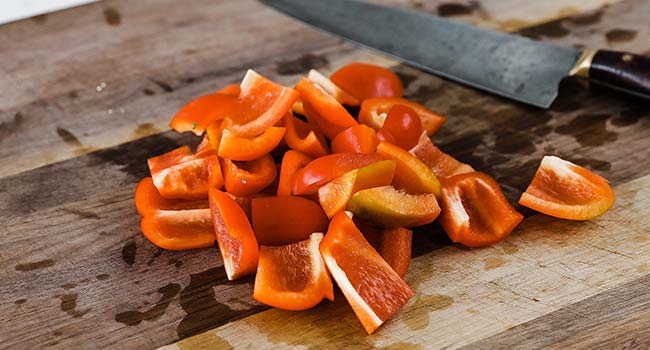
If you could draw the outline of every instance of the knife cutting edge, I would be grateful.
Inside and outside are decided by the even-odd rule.
[[[579,77],[635,95],[650,99],[650,58],[631,53],[606,50],[579,50],[528,39],[520,36],[481,29],[438,17],[410,10],[351,0],[261,0],[267,5],[317,28],[364,46],[398,58],[413,66],[457,82],[538,107],[548,108],[558,95],[560,80],[570,76]]]

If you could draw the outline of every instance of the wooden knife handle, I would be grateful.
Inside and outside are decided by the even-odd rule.
[[[650,99],[650,58],[632,53],[606,50],[598,50],[594,55],[589,70],[589,79],[595,82],[636,95]]]

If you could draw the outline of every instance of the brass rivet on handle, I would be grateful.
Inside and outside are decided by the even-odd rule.
[[[627,53],[623,55],[622,58],[623,61],[628,63],[632,61],[633,59],[633,55],[632,55],[628,53]]]

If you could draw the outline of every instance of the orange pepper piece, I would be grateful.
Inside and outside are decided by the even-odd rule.
[[[452,241],[471,247],[482,247],[491,245],[499,242],[506,238],[523,219],[522,215],[511,206],[505,197],[496,181],[484,173],[474,172],[452,176],[443,180],[442,194],[440,200],[441,213],[438,219]]]
[[[459,174],[471,172],[475,171],[470,165],[460,162],[453,157],[443,152],[433,144],[426,132],[423,132],[416,146],[412,148],[409,152],[419,159],[431,169],[436,176],[441,177],[448,177]]]
[[[224,178],[225,189],[231,194],[242,197],[253,195],[271,184],[277,175],[277,169],[275,164],[271,155],[267,154],[257,159],[246,162],[236,162],[228,159],[222,158],[221,162],[221,166]]]
[[[256,197],[251,199],[251,212],[252,224],[259,244],[272,246],[290,244],[305,240],[314,232],[323,232],[327,229],[328,219],[320,206],[316,203],[303,197],[293,196],[270,196],[268,197]]]
[[[185,209],[181,210],[158,210],[151,214],[147,215],[142,218],[140,226],[143,233],[152,243],[161,248],[171,250],[184,250],[208,247],[214,245],[215,235],[211,222],[209,209]]]
[[[332,82],[360,100],[364,100],[377,97],[402,97],[404,89],[402,82],[396,74],[390,70],[384,67],[376,65],[364,63],[355,62],[346,65],[334,72],[330,78]]]
[[[389,109],[387,116],[381,128],[377,133],[378,138],[386,137],[384,139],[408,151],[418,143],[418,139],[421,134],[423,129],[419,115],[410,107],[400,104],[396,104]]]
[[[170,211],[175,210],[205,209],[209,207],[207,200],[195,200],[167,199],[161,196],[154,185],[151,177],[146,177],[140,181],[136,188],[134,199],[136,207],[141,216],[147,216],[153,214],[157,211],[162,210]]]
[[[297,170],[303,167],[313,159],[313,158],[301,152],[294,150],[289,150],[284,155],[281,164],[277,194],[279,196],[287,196],[291,195],[294,180],[294,176]]]
[[[366,239],[393,269],[400,277],[404,277],[408,270],[410,264],[412,252],[412,231],[406,228],[402,227],[379,229],[373,227],[355,220],[355,223]]]
[[[339,212],[345,210],[349,201],[355,193],[361,190],[374,187],[385,186],[391,184],[396,168],[396,162],[393,160],[382,160],[360,168],[352,170],[340,176],[325,184],[318,189],[318,201],[328,217],[332,217]]]
[[[366,166],[384,159],[381,155],[377,154],[347,153],[336,153],[314,159],[303,168],[297,171],[294,177],[293,194],[299,195],[312,194],[317,192],[319,187],[337,177],[342,175],[351,170]]]
[[[545,156],[542,161],[532,181],[519,200],[519,204],[551,216],[573,220],[587,220],[603,214],[612,206],[615,200],[615,195],[607,180],[583,167],[554,156]]]
[[[446,118],[415,102],[403,98],[391,97],[385,97],[381,98],[375,98],[364,100],[361,106],[358,118],[359,122],[369,126],[376,130],[381,129],[391,107],[398,104],[407,106],[415,111],[420,118],[422,128],[428,132],[426,133],[430,136],[436,133],[442,126],[445,122]]]
[[[208,177],[208,170],[210,162],[217,158],[213,150],[205,150],[196,154],[192,154],[188,146],[184,146],[159,156],[148,159],[148,163],[154,184],[163,197],[172,199],[176,198],[183,199],[198,199],[207,197]]]
[[[242,161],[254,160],[270,152],[279,145],[283,138],[285,133],[285,127],[270,127],[262,134],[251,138],[236,136],[228,129],[223,130],[221,139],[218,150],[218,156],[233,160]]]
[[[330,153],[326,141],[320,132],[311,128],[308,124],[295,117],[291,113],[287,113],[284,118],[284,124],[286,128],[285,139],[286,144],[293,149],[314,157],[318,157]]]
[[[346,212],[341,212],[332,219],[327,232],[319,248],[328,269],[368,334],[372,333],[385,321],[400,309],[413,295],[412,290],[365,239]]]
[[[257,267],[259,248],[254,233],[244,212],[238,204],[229,196],[225,193],[214,188],[210,188],[209,193],[210,211],[212,215],[212,221],[214,225],[214,229],[228,279],[233,280],[248,274],[254,273]]]
[[[437,198],[440,194],[440,183],[436,176],[429,167],[409,152],[393,144],[381,140],[377,148],[377,153],[388,159],[392,159],[397,162],[397,166],[393,180],[395,187],[404,189],[410,193],[434,193]]]
[[[178,111],[170,123],[170,127],[175,130],[182,133],[188,131],[195,133],[196,135],[200,135],[212,124],[223,119],[238,109],[239,106],[237,98],[223,93],[214,93],[199,97],[191,101]]]
[[[313,233],[307,240],[283,246],[264,246],[260,248],[258,269],[255,280],[253,295],[254,299],[265,304],[287,310],[304,310],[312,307],[319,303],[323,298],[334,300],[333,286],[324,262],[320,255],[319,248],[323,235],[322,233]]]
[[[328,78],[315,69],[312,69],[308,72],[307,79],[321,88],[336,99],[339,103],[351,106],[359,106],[361,102],[357,98],[351,95],[340,88],[335,84]]]
[[[239,96],[241,92],[240,85],[238,84],[232,84],[226,86],[218,91],[216,93],[228,95],[230,96],[237,97]]]
[[[253,137],[261,134],[270,127],[276,124],[291,108],[299,96],[298,92],[290,88],[284,87],[273,82],[263,77],[249,69],[240,86],[241,92],[238,98],[239,108],[236,112],[224,119],[224,128],[229,129],[234,135],[245,137]]]
[[[346,152],[357,153],[366,153],[368,154],[376,152],[377,147],[379,143],[379,140],[374,129],[362,124],[358,124],[342,131],[332,140],[331,147],[333,153],[342,153]]]
[[[296,86],[296,90],[300,93],[301,98],[303,102],[303,109],[306,116],[311,121],[315,121],[328,138],[332,139],[340,132],[350,127],[358,124],[355,120],[339,102],[335,98],[324,91],[303,77]]]

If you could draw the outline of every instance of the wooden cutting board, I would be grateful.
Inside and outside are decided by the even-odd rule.
[[[427,348],[649,348],[650,298],[650,137],[650,103],[572,81],[564,82],[559,100],[546,112],[459,86],[333,39],[251,1],[122,1],[103,2],[0,26],[0,314],[0,348],[167,348],[171,349],[284,348],[422,349]],[[176,252],[159,250],[142,237],[132,199],[135,184],[148,173],[146,159],[184,144],[197,143],[194,137],[166,131],[170,115],[193,97],[238,81],[249,66],[274,80],[291,85],[312,66],[327,73],[355,59],[392,66],[405,81],[407,96],[447,116],[449,121],[434,140],[443,150],[495,177],[513,204],[527,185],[544,154],[555,154],[596,171],[613,182],[618,202],[606,215],[586,223],[557,220],[520,208],[528,217],[504,243],[484,249],[466,249],[450,243],[437,225],[415,232],[413,265],[405,278],[416,294],[412,301],[374,334],[367,337],[342,295],[307,312],[273,310],[252,300],[252,278],[227,282],[217,249]],[[454,3],[382,0],[498,30],[516,30],[533,38],[576,47],[600,47],[650,53],[649,3],[642,0],[628,0],[601,7],[606,1],[546,1],[541,4],[520,4],[515,0]],[[562,18],[527,28],[558,16]]]

